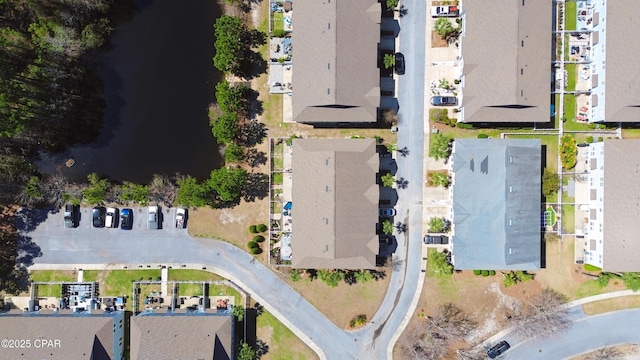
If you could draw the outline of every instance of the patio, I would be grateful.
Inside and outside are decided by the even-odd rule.
[[[271,139],[272,184],[271,193],[270,221],[271,225],[270,232],[271,256],[276,258],[276,261],[290,261],[292,257],[291,243],[293,226],[292,180],[292,146],[288,145],[285,139]],[[281,185],[276,185],[273,180],[277,176],[281,181]]]

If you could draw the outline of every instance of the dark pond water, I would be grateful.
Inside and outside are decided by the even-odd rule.
[[[85,181],[87,174],[94,172],[105,175],[111,179],[147,183],[155,173],[172,175],[177,172],[194,176],[200,179],[207,178],[210,171],[222,165],[219,149],[208,124],[207,107],[214,99],[214,88],[221,75],[213,67],[213,24],[221,12],[215,0],[141,0],[136,2],[138,10],[131,20],[116,27],[111,39],[112,48],[104,55],[100,74],[105,84],[105,98],[107,102],[103,128],[95,143],[74,147],[62,154],[44,155],[38,164],[42,172],[63,174],[72,180]],[[69,168],[64,163],[73,158],[76,164]]]

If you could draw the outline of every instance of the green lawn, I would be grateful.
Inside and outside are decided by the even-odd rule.
[[[284,14],[281,12],[276,12],[274,13],[273,14],[273,20],[272,24],[273,28],[272,30],[284,30]]]
[[[280,156],[276,156],[278,157],[272,157],[272,170],[282,170],[283,168],[283,158]]]
[[[123,270],[101,271],[84,271],[84,282],[97,281],[100,285],[99,289],[101,296],[121,296],[123,295],[132,296],[133,289],[132,284],[135,281],[143,280],[148,281],[150,280],[155,281],[160,280],[161,273],[160,269],[146,269],[142,270]]]
[[[272,174],[272,184],[275,185],[282,185],[283,183],[283,173],[278,172]]]
[[[565,35],[564,44],[564,52],[563,56],[565,61],[569,61],[569,56],[570,52],[569,47],[569,41],[570,37],[569,35]]]
[[[557,172],[558,160],[558,137],[554,135],[542,135],[528,134],[518,135],[510,134],[506,137],[510,138],[525,139],[541,139],[541,144],[545,146],[546,152],[546,162],[545,167],[550,170]],[[550,199],[546,201],[551,202]]]
[[[622,133],[622,137],[626,139],[640,139],[640,129],[636,128],[637,129],[624,129],[623,127]]]
[[[577,16],[577,2],[572,1],[568,1],[566,2],[565,3],[565,30],[576,30]]]
[[[317,359],[315,353],[309,348],[290,330],[268,312],[264,311],[261,315],[257,317],[258,338],[268,344],[270,350],[260,359],[297,360]]]
[[[565,127],[569,126],[572,122],[575,124],[576,108],[576,100],[574,95],[569,94],[565,94],[564,97],[563,118],[565,119]]]
[[[575,205],[563,205],[562,208],[562,232],[571,234],[575,233]]]
[[[576,64],[565,64],[565,68],[567,72],[567,84],[566,91],[575,91],[576,87],[577,76],[576,71]]]
[[[77,280],[77,276],[71,271],[52,271],[47,270],[43,271],[34,271],[30,272],[30,280],[33,282],[74,282]],[[38,285],[38,296],[47,297],[61,297],[61,285]]]

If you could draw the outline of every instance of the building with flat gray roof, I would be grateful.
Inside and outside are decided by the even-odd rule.
[[[551,117],[550,104],[552,87],[551,76],[553,1],[521,1],[505,0],[483,1],[464,0],[460,3],[463,11],[463,31],[460,41],[463,68],[462,73],[462,82],[461,121],[467,123],[518,123],[549,122]]]
[[[640,167],[640,140],[631,140],[606,140],[605,142],[591,143],[588,149],[589,175],[589,214],[585,228],[585,246],[583,259],[585,263],[598,267],[608,272],[640,272],[640,240],[638,236],[640,232]]]
[[[372,123],[377,121],[377,109],[380,104],[380,72],[377,65],[380,36],[381,4],[375,0],[336,0],[332,1],[304,1],[296,2],[294,19],[295,25],[292,40],[294,50],[292,83],[293,91],[293,121],[313,124],[362,123]]]
[[[542,151],[540,139],[456,139],[453,146],[452,165],[452,203],[453,209],[452,234],[452,259],[456,270],[536,270],[540,268],[541,250],[541,161]]]
[[[379,248],[376,226],[378,218],[379,187],[376,183],[376,178],[379,167],[379,156],[376,152],[376,143],[374,139],[294,139],[292,154],[292,199],[293,209],[292,242],[292,264],[293,268],[318,269],[374,269],[376,264],[376,258]]]
[[[227,315],[217,315],[213,313],[199,312],[201,313],[150,313],[131,317],[130,334],[130,360],[173,359],[194,359],[227,360],[235,359],[234,350],[235,345],[233,340],[234,326],[233,316]]]
[[[61,310],[57,312],[40,313],[32,312],[20,312],[12,311],[0,315],[0,339],[8,339],[9,343],[5,346],[4,340],[0,355],[1,359],[57,360],[81,359],[92,360],[119,360],[124,359],[124,349],[125,313],[121,311],[109,312],[95,311],[91,312],[73,313],[69,310]]]

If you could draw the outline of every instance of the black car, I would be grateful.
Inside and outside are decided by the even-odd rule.
[[[424,243],[427,244],[448,244],[449,242],[448,236],[444,235],[425,235],[424,238]]]
[[[405,73],[405,59],[403,54],[401,53],[395,53],[394,58],[395,60],[394,65],[394,69],[397,75],[402,75]]]
[[[456,106],[458,102],[457,97],[453,96],[433,96],[431,99],[431,104],[435,106]]]
[[[132,229],[133,219],[133,213],[132,209],[128,208],[125,208],[121,210],[120,215],[121,224],[120,225],[121,229],[126,230],[130,230]]]
[[[505,341],[502,341],[492,347],[487,351],[487,355],[492,359],[497,357],[507,351],[510,347],[509,343]]]
[[[97,206],[92,209],[92,219],[93,227],[100,228],[104,227],[105,225],[106,208],[101,206]]]

